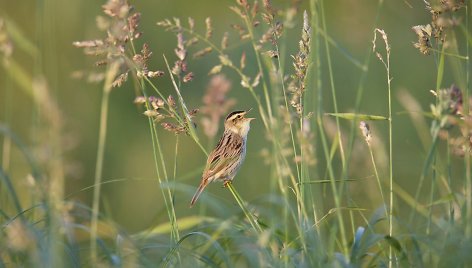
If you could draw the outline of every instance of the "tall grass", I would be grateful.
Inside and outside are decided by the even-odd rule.
[[[102,77],[103,87],[94,184],[82,191],[93,189],[92,207],[65,198],[61,140],[63,131],[61,107],[54,92],[40,76],[43,70],[39,67],[34,75],[27,72],[6,49],[10,44],[28,51],[33,59],[40,51],[10,19],[4,19],[0,25],[0,43],[7,98],[4,105],[7,115],[0,126],[2,138],[2,165],[0,169],[0,223],[0,266],[103,266],[222,267],[420,267],[439,266],[467,267],[471,260],[472,185],[470,171],[470,117],[469,110],[470,66],[469,49],[471,42],[469,3],[450,1],[435,4],[423,3],[433,16],[429,24],[412,27],[419,40],[414,45],[420,52],[435,59],[436,80],[430,112],[410,113],[424,147],[424,160],[415,188],[407,188],[396,180],[402,165],[396,163],[396,120],[401,113],[393,106],[396,86],[391,73],[401,66],[389,65],[396,54],[378,20],[371,26],[373,43],[362,61],[352,55],[331,35],[325,0],[309,0],[303,13],[297,1],[278,8],[269,1],[235,1],[229,8],[238,18],[232,24],[237,34],[218,36],[220,25],[209,18],[204,21],[174,19],[162,19],[156,24],[177,38],[176,48],[159,56],[153,55],[143,39],[153,43],[152,37],[139,32],[140,14],[125,1],[110,0],[103,7],[107,19],[99,19],[104,38],[73,43],[88,54],[99,56],[98,65],[107,65]],[[181,216],[177,194],[191,195],[198,182],[185,183],[181,177],[198,177],[201,172],[185,174],[180,169],[183,139],[195,143],[202,158],[206,158],[212,145],[204,146],[203,135],[214,142],[209,129],[197,130],[197,115],[221,124],[229,107],[225,91],[217,86],[214,93],[223,101],[205,104],[200,111],[190,108],[185,88],[190,87],[194,74],[187,63],[201,57],[215,65],[208,70],[210,77],[223,73],[232,74],[246,95],[258,106],[254,108],[266,138],[264,156],[270,171],[264,181],[271,194],[255,199],[247,198],[243,184],[229,184],[227,188],[234,200],[222,201],[204,193],[199,203],[200,209],[192,209],[193,216]],[[113,88],[122,86],[130,77],[138,94],[135,102],[147,122],[155,172],[155,185],[161,191],[166,218],[148,229],[134,234],[126,233],[101,206],[101,186],[106,183],[118,183],[129,179],[103,181],[103,171],[107,140],[108,105]],[[50,142],[53,149],[52,157],[40,163],[27,142],[23,141],[7,126],[13,119],[9,113],[13,84],[22,89],[35,105],[35,133],[46,130],[35,142]],[[361,113],[361,102],[370,98],[363,93],[371,70],[383,65],[387,83],[376,86],[385,90],[385,114]],[[336,62],[333,55],[340,56],[360,73],[355,100],[344,108],[340,100],[342,93],[337,81],[343,75],[335,72]],[[12,148],[18,149],[30,175],[31,198],[26,201],[19,196],[19,188],[11,168]],[[377,194],[368,208],[356,197],[353,188],[369,184],[374,177]],[[358,178],[354,161],[365,161],[370,177]],[[408,94],[399,92],[400,102],[407,107],[420,107]],[[163,135],[175,135],[173,151],[165,151]],[[155,78],[162,76],[171,82],[171,93],[165,91]],[[163,62],[166,71],[150,70],[150,59]],[[453,86],[443,80],[448,71],[456,79]],[[379,0],[375,18],[380,16],[384,2]],[[293,32],[298,36],[296,42],[289,38]],[[236,106],[247,109],[242,99]],[[431,124],[431,130],[424,129],[425,121]],[[226,109],[211,109],[210,104]],[[370,61],[374,53],[379,61]],[[387,128],[387,135],[377,129]],[[454,169],[461,164],[461,173]]]

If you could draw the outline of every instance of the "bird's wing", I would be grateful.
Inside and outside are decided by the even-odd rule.
[[[214,176],[237,160],[240,155],[239,151],[232,147],[240,148],[242,146],[237,144],[244,142],[240,138],[234,141],[230,144],[223,145],[224,139],[221,139],[216,147],[209,156],[205,169],[203,173],[203,178],[208,178]]]

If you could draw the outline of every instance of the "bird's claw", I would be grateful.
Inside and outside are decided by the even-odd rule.
[[[231,181],[229,180],[225,180],[223,184],[224,189],[225,188],[229,187],[229,186],[231,183]]]

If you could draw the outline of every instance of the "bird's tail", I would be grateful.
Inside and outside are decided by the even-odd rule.
[[[208,185],[209,181],[208,179],[203,179],[194,195],[190,203],[190,207],[194,207],[193,206],[196,202],[203,191],[207,185]]]

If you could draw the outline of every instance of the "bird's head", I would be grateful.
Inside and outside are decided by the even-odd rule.
[[[236,111],[232,112],[226,117],[225,122],[225,129],[232,131],[244,137],[246,136],[250,128],[250,121],[254,120],[256,118],[248,118],[244,116],[252,109],[250,109],[246,111]]]

